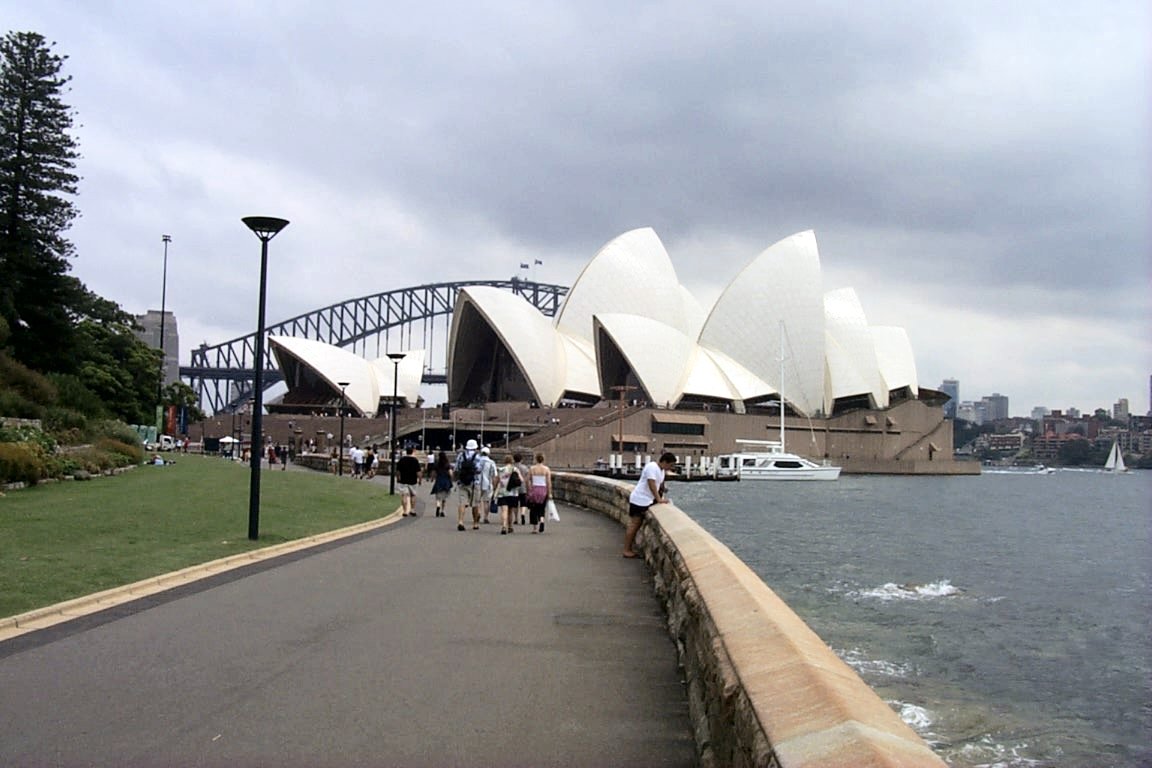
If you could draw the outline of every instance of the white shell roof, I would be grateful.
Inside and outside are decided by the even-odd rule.
[[[366,415],[375,415],[381,396],[391,397],[393,382],[393,362],[387,357],[372,362],[339,347],[311,339],[285,336],[268,336],[269,346],[275,355],[289,354],[314,371],[338,393],[341,388],[339,382],[348,382],[344,395],[356,410]],[[397,368],[397,394],[409,404],[415,403],[418,398],[426,354],[424,350],[408,351]]]
[[[550,321],[523,297],[493,287],[478,286],[460,289],[451,337],[459,342],[462,335],[457,327],[461,314],[461,306],[471,304],[509,350],[539,402],[548,403],[556,402],[564,391],[566,378],[565,351]]]
[[[556,328],[565,334],[593,342],[593,316],[607,312],[621,312],[657,320],[688,335],[695,335],[695,328],[691,327],[701,314],[698,302],[691,298],[678,282],[674,268],[663,244],[651,228],[641,228],[623,234],[606,244],[585,267],[573,285],[556,317]]]
[[[676,404],[681,396],[680,382],[695,344],[693,340],[677,329],[656,320],[636,315],[605,313],[594,316],[597,357],[600,356],[601,333],[606,334],[618,348],[644,389],[650,401],[659,404]],[[607,382],[602,382],[604,392],[611,385]]]
[[[869,394],[875,407],[883,408],[889,405],[888,389],[880,375],[871,331],[855,290],[850,287],[827,292],[824,299],[828,373],[829,401],[825,409],[830,410],[832,399]]]
[[[764,251],[732,280],[714,306],[699,337],[700,343],[737,361],[755,376],[775,386],[798,411],[809,415],[825,407],[824,313],[822,281],[815,235],[808,231],[785,238]],[[783,367],[781,363],[781,323],[784,329]]]
[[[599,363],[599,344],[612,343],[654,404],[678,404],[684,395],[733,400],[759,399],[779,394],[803,415],[831,411],[836,398],[868,395],[878,407],[887,407],[890,390],[906,386],[917,392],[916,370],[911,348],[903,329],[869,327],[856,293],[851,288],[824,293],[816,238],[812,231],[797,233],[767,248],[729,283],[709,313],[679,284],[666,250],[652,229],[630,230],[606,244],[584,268],[552,323],[523,298],[491,287],[462,289],[453,322],[449,354],[450,377],[456,360],[483,364],[468,352],[467,339],[475,330],[461,327],[464,307],[472,307],[507,347],[540,402],[556,402],[565,392],[608,396]]]
[[[909,386],[914,394],[919,390],[918,377],[912,348],[905,329],[900,327],[886,326],[872,326],[871,330],[877,358],[880,375],[889,391]]]

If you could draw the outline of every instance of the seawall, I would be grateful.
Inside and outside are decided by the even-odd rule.
[[[655,506],[639,545],[654,573],[656,592],[665,605],[669,631],[675,641],[687,683],[690,710],[702,767],[863,768],[871,767],[944,768],[945,763],[741,560],[673,504]],[[625,523],[631,484],[606,478],[556,472],[553,491],[558,499],[593,510]]]

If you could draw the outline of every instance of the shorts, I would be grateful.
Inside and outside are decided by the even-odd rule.
[[[642,506],[634,504],[630,502],[629,505],[629,517],[635,517],[643,519],[647,514],[651,506]]]
[[[481,489],[480,495],[481,501],[486,503],[490,502],[493,498],[493,489]]]
[[[414,497],[416,494],[416,489],[415,485],[407,484],[399,484],[398,488],[400,495],[409,495]]]
[[[520,505],[520,499],[519,495],[510,495],[506,496],[502,496],[498,498],[498,506],[507,507],[514,509],[518,509]]]
[[[481,501],[481,489],[477,486],[467,486],[461,485],[457,487],[458,489],[458,495],[460,506],[478,506]]]

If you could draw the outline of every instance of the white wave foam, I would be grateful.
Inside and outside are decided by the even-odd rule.
[[[1020,753],[1030,747],[1026,742],[1010,746],[996,742],[990,736],[984,735],[978,743],[965,745],[958,751],[968,762],[976,760],[992,760],[988,762],[974,763],[974,768],[1024,768],[1043,765],[1043,761],[1025,757]]]
[[[909,665],[879,659],[869,659],[861,649],[854,648],[849,650],[835,650],[838,656],[859,674],[866,675],[900,678],[910,677],[913,671]]]
[[[921,706],[894,700],[888,703],[897,711],[904,722],[915,730],[922,736],[931,735],[929,730],[935,721],[935,715],[929,710]]]
[[[887,583],[879,587],[851,592],[849,596],[885,600],[919,600],[953,596],[960,594],[962,590],[952,585],[949,579],[944,579],[937,582],[922,584],[905,584]]]

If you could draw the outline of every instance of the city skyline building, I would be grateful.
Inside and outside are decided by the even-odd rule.
[[[145,314],[134,316],[141,329],[135,332],[138,338],[153,349],[163,349],[164,354],[162,387],[180,381],[179,370],[179,336],[176,317],[171,311],[162,312],[155,310],[147,310]],[[160,344],[161,328],[163,328],[164,344]]]
[[[960,401],[960,382],[956,379],[944,379],[939,388],[940,391],[948,395],[950,399],[944,406],[945,418],[955,419],[957,414],[957,407]]]

